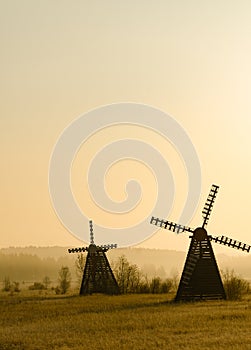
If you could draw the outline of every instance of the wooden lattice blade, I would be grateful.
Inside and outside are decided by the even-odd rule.
[[[162,220],[158,218],[154,217],[152,217],[150,221],[150,223],[157,226],[161,228],[167,229],[173,231],[171,232],[181,233],[185,231],[189,232],[193,232],[194,230],[189,227],[171,222],[163,219]]]
[[[97,246],[93,244],[92,244],[88,247],[80,247],[68,249],[68,253],[78,253],[88,251],[92,248],[92,250],[103,251],[105,252],[109,250],[109,249],[113,249],[117,248],[117,244],[110,244]]]
[[[74,248],[68,249],[68,253],[77,253],[84,252],[88,250],[88,247],[76,247],[78,248]]]
[[[113,249],[117,248],[117,244],[108,244],[104,245],[101,245],[98,247],[108,249]]]
[[[93,228],[93,224],[92,220],[89,221],[90,233],[90,244],[94,244],[94,237]]]
[[[90,233],[90,245],[87,247],[82,247],[72,248],[68,249],[68,252],[71,253],[79,253],[87,251],[88,252],[104,252],[104,253],[110,249],[112,249],[117,248],[117,244],[113,244],[99,245],[95,245],[94,241],[93,224],[92,220],[89,221]]]
[[[221,236],[215,237],[211,236],[211,238],[214,242],[231,247],[237,249],[244,251],[249,252],[251,251],[251,246],[247,244],[241,242],[234,239],[229,238],[225,236]]]
[[[212,210],[215,199],[219,189],[219,186],[213,184],[210,190],[210,192],[207,198],[206,202],[202,211],[202,215],[204,220],[203,223],[202,227],[204,228],[207,224]]]

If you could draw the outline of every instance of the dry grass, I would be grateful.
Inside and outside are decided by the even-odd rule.
[[[251,349],[251,301],[247,299],[240,302],[205,302],[190,304],[172,304],[168,295],[134,295],[112,296],[95,295],[86,297],[72,296],[61,297],[59,296],[27,293],[26,295],[0,296],[0,349],[50,350],[85,349],[101,349],[105,350],[118,349],[134,350],[153,349],[190,350]]]

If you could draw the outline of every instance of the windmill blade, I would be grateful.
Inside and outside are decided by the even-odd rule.
[[[94,237],[93,228],[93,224],[92,220],[89,221],[90,233],[90,244],[94,244]]]
[[[202,226],[203,228],[207,225],[209,218],[209,217],[211,213],[214,202],[219,189],[219,186],[213,184],[211,188],[210,192],[208,196],[202,212],[202,214],[204,221]]]
[[[88,247],[81,247],[77,248],[74,248],[68,249],[68,253],[77,253],[84,252],[88,250]]]
[[[225,236],[222,236],[214,237],[212,235],[211,239],[217,243],[221,244],[237,249],[248,252],[251,250],[251,246],[247,244],[241,242],[234,239],[229,238]]]
[[[150,223],[159,227],[166,229],[173,231],[171,232],[181,233],[185,231],[190,232],[194,232],[194,230],[189,227],[171,222],[170,221],[162,220],[158,219],[160,218],[152,217],[150,221]]]
[[[101,248],[108,249],[113,249],[117,248],[117,244],[108,244],[104,245],[102,245],[98,246]]]

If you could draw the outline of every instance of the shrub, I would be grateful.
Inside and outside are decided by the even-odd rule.
[[[15,282],[15,280],[12,284],[11,282],[9,278],[10,277],[5,277],[4,281],[3,282],[4,284],[3,291],[8,292],[12,292],[10,293],[16,292],[20,292],[20,287],[18,286],[20,286],[19,282]]]
[[[30,286],[29,285],[29,290],[44,290],[46,289],[45,285],[39,282],[34,282],[34,284]]]
[[[172,280],[168,279],[165,280],[161,282],[160,293],[168,293],[172,290],[173,284]]]
[[[150,288],[148,280],[146,279],[147,280],[143,281],[140,282],[138,292],[141,293],[150,293]]]
[[[54,292],[58,295],[61,294],[61,291],[58,285],[56,288],[54,288],[52,289],[56,291]]]
[[[163,280],[158,277],[153,277],[149,285],[149,292],[154,294],[169,293],[172,287],[172,281],[169,279],[167,279]]]
[[[227,270],[224,272],[222,272],[224,289],[225,289],[227,299],[230,300],[241,300],[243,295],[249,292],[250,290],[250,286],[248,282],[240,277],[235,275],[234,271],[233,270],[231,271]]]
[[[12,285],[12,288],[14,292],[20,292],[21,291],[19,285],[20,285],[19,282],[15,282],[15,280]]]

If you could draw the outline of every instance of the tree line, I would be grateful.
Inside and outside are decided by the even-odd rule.
[[[118,284],[121,294],[134,293],[150,293],[154,294],[167,293],[171,292],[176,293],[178,287],[179,277],[177,274],[171,278],[166,278],[164,279],[157,276],[149,278],[146,274],[143,273],[139,267],[135,264],[130,263],[124,254],[116,259],[116,261],[112,262],[112,269]],[[237,300],[241,299],[243,295],[250,292],[250,286],[249,282],[238,276],[232,271],[227,270],[222,272],[222,278],[227,297],[230,300]],[[64,265],[59,268],[57,279],[57,285],[50,288],[55,291],[56,294],[65,294],[71,289],[72,274],[69,267]],[[82,253],[77,255],[75,262],[75,273],[77,277],[79,286],[82,280],[84,266],[86,259]],[[20,284],[16,281],[11,282],[9,276],[5,276],[3,280],[3,286],[2,290],[6,292],[20,292]],[[51,281],[49,276],[45,276],[41,282],[34,282],[28,289],[37,290],[49,289]]]
[[[112,265],[114,274],[118,284],[121,294],[130,293],[155,293],[153,294],[162,293],[167,293],[171,291],[175,291],[177,288],[177,284],[178,276],[174,276],[173,278],[167,278],[163,279],[158,276],[155,276],[150,278],[145,274],[141,270],[136,264],[131,264],[123,254]]]
[[[149,278],[146,274],[145,275],[136,264],[131,264],[123,254],[114,262],[112,262],[112,269],[118,284],[121,294],[134,293],[153,293],[151,294],[167,293],[172,292],[176,294],[180,277],[178,274],[174,275],[170,278],[166,278],[164,279],[157,276]],[[248,281],[235,274],[235,271],[227,269],[221,273],[226,294],[228,300],[239,300],[246,294],[250,293],[250,285]],[[81,284],[85,262],[85,258],[83,254],[79,254],[75,262],[75,267],[79,282]]]
[[[21,254],[4,254],[0,253],[0,281],[3,281],[7,275],[12,281],[16,281],[20,283],[24,281],[29,281],[33,282],[36,281],[41,280],[47,275],[52,281],[56,281],[58,277],[58,272],[61,266],[69,266],[71,273],[75,274],[74,273],[74,258],[71,256],[60,257],[57,259],[50,257],[45,258],[41,258],[36,255],[19,253]]]

